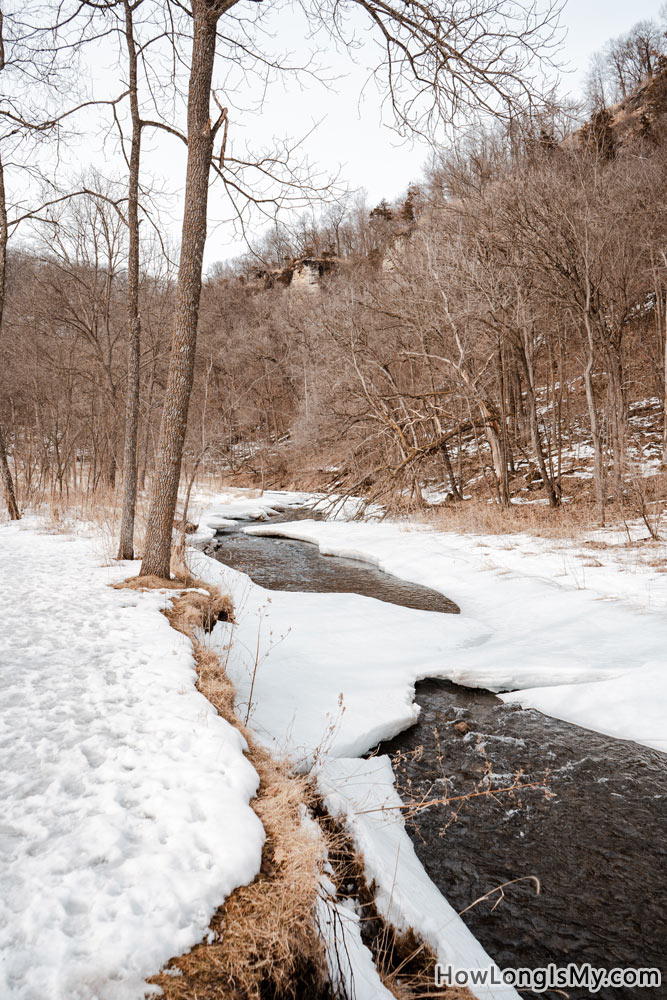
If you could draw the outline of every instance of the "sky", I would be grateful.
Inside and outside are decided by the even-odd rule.
[[[375,204],[384,197],[391,200],[401,195],[412,181],[418,180],[430,151],[424,142],[402,142],[391,129],[381,124],[380,99],[372,87],[366,89],[364,99],[359,102],[359,95],[367,79],[362,52],[353,54],[353,63],[349,53],[330,53],[330,65],[341,78],[330,88],[314,87],[304,92],[278,93],[268,103],[265,113],[277,125],[282,124],[286,134],[296,134],[295,129],[300,125],[304,131],[315,121],[322,122],[305,145],[312,159],[332,169],[340,166],[340,176],[354,189],[365,189],[370,205]],[[561,20],[565,33],[560,60],[568,68],[562,75],[561,90],[579,95],[591,56],[609,39],[629,30],[638,20],[658,17],[660,0],[635,0],[629,5],[626,0],[566,0]],[[214,188],[212,202],[212,225],[206,257],[208,263],[236,255],[238,244],[227,227],[215,227],[216,197]]]
[[[278,79],[266,92],[261,108],[250,106],[258,101],[258,87],[245,77],[245,68],[228,69],[220,60],[217,79],[224,102],[230,106],[230,147],[238,151],[246,141],[254,147],[272,148],[275,138],[307,136],[300,151],[326,175],[336,175],[351,190],[364,190],[370,205],[400,197],[412,181],[419,181],[430,150],[425,141],[402,141],[382,120],[382,95],[368,77],[377,55],[365,24],[360,21],[360,45],[354,51],[325,49],[317,56],[324,68],[325,84],[307,80],[301,86]],[[561,93],[579,94],[592,54],[600,49],[608,39],[629,30],[639,19],[657,18],[661,0],[566,0],[560,21],[565,32],[559,62],[565,71],[561,75]],[[176,138],[155,132],[144,135],[144,163],[146,180],[170,194],[161,198],[162,216],[171,244],[176,247],[180,238],[181,198],[185,174],[185,149]],[[247,246],[226,220],[231,212],[218,182],[211,186],[209,209],[209,234],[205,256],[205,269],[245,252]],[[85,139],[71,147],[69,171],[80,171],[92,162],[108,175],[122,176],[123,166],[112,141],[103,142],[92,120]],[[303,60],[305,25],[297,4],[279,6],[280,17],[273,24],[269,12],[266,45],[276,51],[291,51],[294,59]],[[89,91],[98,94],[104,87],[109,97],[118,93],[119,70],[114,52],[109,48],[88,57]],[[325,40],[317,37],[306,44],[322,49]]]

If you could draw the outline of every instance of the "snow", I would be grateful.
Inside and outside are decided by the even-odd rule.
[[[401,813],[401,801],[394,787],[394,777],[389,757],[383,756],[366,760],[326,759],[316,769],[319,789],[328,812],[343,821],[364,861],[367,883],[376,885],[375,902],[380,914],[399,931],[413,930],[434,950],[438,963],[458,969],[487,969],[494,965],[480,944],[429,878],[418,859],[405,829]],[[475,994],[482,1000],[518,1000],[518,995],[512,987],[476,987]]]
[[[451,650],[477,640],[476,628],[460,616],[446,616],[408,609],[354,594],[328,594],[270,591],[252,583],[249,578],[198,552],[188,555],[193,572],[233,595],[237,625],[218,623],[212,634],[213,646],[226,661],[226,669],[237,691],[237,709],[242,719],[250,710],[250,720],[257,737],[275,753],[287,752],[296,764],[306,768],[323,752],[339,756],[356,756],[416,721],[420,709],[414,702],[414,683],[421,677],[441,674]]]
[[[166,592],[140,593],[107,585],[137,572],[136,563],[101,567],[98,540],[45,533],[33,522],[0,526],[0,605],[4,622],[0,662],[0,795],[4,804],[0,835],[0,996],[6,1000],[140,1000],[148,988],[144,982],[169,958],[188,949],[205,935],[213,913],[235,887],[252,879],[259,869],[264,832],[249,804],[259,779],[244,756],[244,740],[196,690],[191,643],[172,629],[160,611],[168,605]]]
[[[337,654],[330,647],[334,640],[342,662],[338,672],[349,713],[363,712],[363,719],[347,716],[347,725],[390,736],[409,722],[411,691],[415,678],[436,675],[467,686],[499,691],[545,688],[544,696],[531,691],[531,705],[568,719],[561,706],[577,694],[570,686],[611,680],[631,673],[636,680],[620,726],[618,712],[610,710],[599,686],[601,701],[588,697],[576,719],[583,726],[624,738],[632,738],[663,750],[667,747],[665,724],[647,733],[645,720],[655,700],[667,708],[667,664],[664,684],[650,688],[658,674],[646,672],[647,664],[664,662],[667,639],[667,579],[653,567],[637,563],[637,552],[631,548],[602,563],[603,550],[580,548],[526,536],[464,536],[385,522],[378,524],[303,521],[271,526],[270,532],[315,542],[322,553],[362,558],[402,578],[434,588],[454,600],[462,610],[461,616],[444,616],[393,608],[393,624],[378,609],[357,607],[357,618],[347,619],[346,628],[366,630],[366,646],[355,654],[342,636],[333,635],[334,620],[318,626],[315,606],[310,606],[306,620],[297,619],[288,640],[291,650],[299,643],[293,630],[307,630],[314,660],[323,646],[331,671]],[[362,687],[368,677],[382,693],[364,712],[350,689],[356,675]],[[306,703],[319,695],[309,687],[334,684],[313,672],[303,680],[299,698]],[[272,613],[274,630],[281,631],[275,617],[285,611],[281,604]],[[563,687],[563,702],[545,689]],[[253,525],[252,534],[266,530]],[[386,668],[388,687],[381,678]]]
[[[667,662],[664,657],[661,662],[650,662],[617,678],[602,682],[523,690],[502,696],[504,701],[518,704],[525,708],[534,708],[565,721],[602,732],[620,739],[629,739],[667,753]]]
[[[340,995],[358,1000],[395,1000],[394,995],[383,985],[371,953],[362,940],[360,915],[351,899],[337,900],[334,883],[324,879],[322,894],[318,900],[318,927],[326,949],[328,970],[334,989],[340,991]]]
[[[263,521],[282,511],[307,506],[331,519],[350,520],[363,513],[367,520],[383,516],[384,512],[380,506],[372,504],[367,505],[361,497],[340,496],[332,494],[250,489],[229,487],[221,492],[200,489],[193,494],[189,516],[199,522],[197,531],[187,537],[191,546],[202,546],[212,539],[218,529],[236,525],[238,521]]]
[[[188,516],[200,521],[197,531],[187,537],[190,545],[203,545],[213,537],[218,529],[235,525],[239,521],[249,521],[264,520],[284,509],[301,507],[307,504],[314,504],[322,497],[296,491],[266,491],[230,487],[223,493],[200,489],[193,495]]]
[[[288,595],[256,590],[246,579],[243,590],[248,601],[248,618],[239,624],[247,652],[232,654],[232,669],[242,700],[248,700],[260,616],[264,633],[285,638],[269,653],[269,643],[260,641],[262,664],[255,679],[254,722],[276,744],[298,746],[306,758],[322,743],[337,756],[354,756],[414,722],[413,685],[418,678],[437,675],[465,685],[507,693],[504,698],[612,736],[634,740],[664,751],[667,745],[667,700],[667,572],[667,544],[642,541],[647,531],[638,521],[622,529],[595,530],[579,540],[542,538],[525,534],[476,535],[439,531],[415,524],[301,520],[297,522],[247,526],[248,532],[279,534],[316,543],[322,553],[362,559],[396,575],[445,593],[463,609],[460,616],[442,616],[392,607],[351,595]],[[625,691],[622,712],[615,698],[620,689]],[[342,691],[345,710],[341,717],[337,699]]]

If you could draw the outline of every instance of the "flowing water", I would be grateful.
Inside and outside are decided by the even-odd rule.
[[[458,804],[435,806],[415,815],[408,826],[416,851],[429,875],[459,912],[493,888],[513,879],[536,876],[542,885],[539,896],[531,879],[507,887],[501,902],[497,893],[467,912],[463,918],[501,968],[591,963],[594,968],[659,967],[666,982],[658,990],[602,989],[595,995],[605,1000],[637,1000],[638,996],[667,997],[667,756],[636,744],[615,740],[530,711],[506,706],[491,694],[467,690],[443,681],[426,681],[417,686],[417,699],[423,710],[418,725],[381,746],[379,752],[403,755],[395,764],[398,785],[407,802],[423,795],[438,799],[465,794],[486,787],[486,775],[491,768],[495,788],[546,780],[545,786],[467,799],[456,814]],[[573,1000],[589,998],[589,991],[568,990]]]
[[[408,582],[379,570],[370,564],[359,560],[321,555],[317,546],[306,542],[275,536],[245,534],[237,529],[226,529],[216,535],[214,556],[222,562],[249,575],[256,583],[268,589],[288,591],[333,592],[357,593],[406,607],[439,612],[458,613],[459,609],[454,603],[435,590]],[[281,518],[287,520],[296,520],[293,512]]]
[[[599,1000],[667,1000],[667,756],[632,743],[609,738],[536,713],[506,706],[493,695],[430,679],[417,686],[417,700],[423,709],[418,724],[378,748],[393,757],[398,788],[407,803],[435,799],[434,804],[410,818],[406,826],[425,869],[453,906],[460,912],[494,888],[515,879],[520,880],[469,909],[462,917],[501,968],[591,963],[595,968],[659,967],[665,981],[659,989],[600,989]],[[216,536],[216,558],[243,571],[267,589],[356,592],[409,607],[457,613],[458,607],[434,591],[409,584],[358,561],[321,556],[315,545],[276,537],[244,535],[234,528]],[[532,786],[451,801],[452,797],[485,791],[491,787]],[[590,993],[576,989],[566,991],[571,1000],[588,1000]]]

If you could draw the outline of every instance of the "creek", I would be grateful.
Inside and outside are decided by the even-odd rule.
[[[418,723],[377,749],[392,756],[398,789],[406,803],[433,800],[431,807],[408,815],[407,828],[420,859],[431,879],[456,909],[500,968],[590,963],[594,968],[657,967],[663,971],[663,986],[649,991],[626,988],[600,989],[599,1000],[636,1000],[640,997],[667,999],[667,756],[634,743],[616,740],[543,715],[505,705],[490,692],[466,689],[446,681],[430,680],[418,684],[416,696],[422,710]],[[438,592],[403,581],[361,561],[321,555],[316,545],[281,537],[244,535],[240,526],[217,533],[211,554],[268,589],[325,592],[354,592],[404,606],[440,613],[458,613],[458,607]],[[530,786],[495,794],[469,795],[490,787]],[[568,990],[569,1000],[589,1000],[589,991]],[[519,879],[483,901],[470,905],[496,887]],[[292,510],[278,520],[296,520],[301,515]]]

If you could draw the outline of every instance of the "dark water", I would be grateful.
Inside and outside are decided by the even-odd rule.
[[[546,786],[467,800],[455,819],[455,806],[436,806],[416,815],[407,825],[417,853],[433,881],[459,912],[497,885],[522,876],[537,876],[542,886],[538,896],[531,880],[508,886],[496,910],[497,894],[466,913],[463,919],[501,967],[589,964],[597,968],[656,967],[663,970],[664,985],[658,989],[602,989],[595,995],[605,1000],[667,997],[667,756],[632,743],[617,741],[539,714],[503,705],[491,694],[466,690],[444,681],[425,681],[416,690],[423,714],[415,727],[379,748],[393,756],[398,785],[406,801],[427,797],[456,796],[487,787],[485,775],[490,764],[495,788],[512,784],[520,771],[519,783],[546,780]],[[569,990],[571,999],[589,998],[589,992]]]
[[[536,781],[538,787],[470,798],[461,805],[437,805],[415,815],[407,824],[415,849],[431,878],[457,910],[463,910],[494,887],[524,876],[537,876],[542,888],[538,895],[531,880],[508,886],[500,903],[496,894],[466,912],[463,919],[501,968],[590,963],[595,968],[659,967],[665,981],[659,989],[602,989],[594,995],[602,1000],[667,1000],[667,756],[632,743],[614,740],[533,712],[505,706],[490,693],[465,689],[443,681],[424,681],[416,690],[422,713],[418,724],[378,749],[393,756],[398,785],[405,802],[463,794]],[[360,562],[321,556],[313,545],[280,538],[243,535],[233,531],[217,538],[216,557],[271,589],[357,592],[407,606],[447,612],[459,609],[437,593],[405,583]],[[573,1000],[587,1000],[592,994],[574,988],[566,994]]]
[[[438,592],[423,586],[412,584],[377,569],[371,565],[357,560],[321,555],[316,545],[282,537],[249,535],[238,531],[227,531],[216,536],[216,548],[212,554],[223,563],[246,573],[258,584],[268,589],[290,591],[356,593],[410,608],[447,613],[458,613],[458,606]]]

